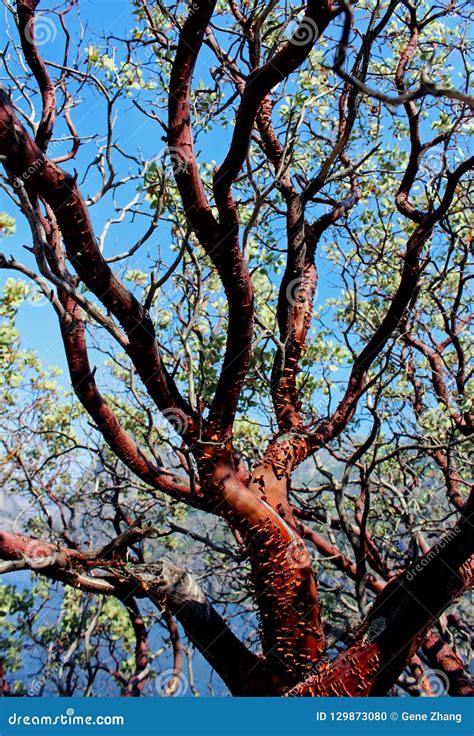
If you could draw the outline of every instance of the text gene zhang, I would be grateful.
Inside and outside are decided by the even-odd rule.
[[[445,713],[437,711],[432,711],[429,713],[419,713],[401,712],[401,719],[405,721],[452,721],[460,724],[462,720],[462,713]]]

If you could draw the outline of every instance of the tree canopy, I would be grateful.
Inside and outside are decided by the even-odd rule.
[[[466,594],[473,581],[472,406],[471,169],[472,110],[468,3],[416,0],[261,3],[257,0],[121,1],[112,20],[85,0],[43,9],[38,0],[3,1],[4,27],[0,96],[0,237],[3,292],[0,301],[1,420],[0,589],[0,683],[4,694],[179,695],[208,688],[217,695],[472,695],[469,660],[472,637]]]

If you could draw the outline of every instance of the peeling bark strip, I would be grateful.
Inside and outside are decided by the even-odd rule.
[[[216,501],[219,505],[220,513],[233,527],[238,529],[246,545],[252,569],[252,582],[260,617],[263,652],[269,664],[274,692],[278,693],[291,686],[305,675],[313,662],[321,656],[325,647],[325,638],[320,616],[316,585],[306,548],[298,535],[271,505],[240,481],[235,471],[232,458],[228,458],[227,462],[220,461],[214,469],[211,480],[216,492]]]

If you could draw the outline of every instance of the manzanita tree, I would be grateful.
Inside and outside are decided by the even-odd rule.
[[[464,657],[471,631],[461,597],[473,580],[473,497],[467,480],[473,415],[469,400],[469,175],[474,163],[466,154],[473,97],[469,97],[468,3],[415,0],[292,3],[197,0],[190,4],[137,1],[120,7],[136,27],[93,36],[79,21],[79,2],[42,13],[37,0],[4,3],[9,43],[2,55],[4,86],[0,91],[0,155],[4,169],[3,231],[12,230],[16,207],[32,231],[26,257],[4,251],[0,266],[29,280],[56,313],[75,402],[70,406],[31,354],[12,351],[4,360],[4,389],[15,411],[5,412],[2,425],[19,442],[3,440],[5,494],[33,498],[34,512],[0,531],[0,572],[33,570],[45,584],[53,580],[88,597],[94,628],[78,615],[75,643],[84,642],[85,693],[93,693],[97,670],[113,675],[126,694],[140,694],[150,673],[150,650],[140,605],[151,601],[167,623],[178,672],[181,656],[176,622],[234,695],[375,695],[400,690],[433,692],[425,668],[434,669],[449,694],[473,693]],[[127,612],[127,649],[135,644],[135,666],[121,675],[113,644],[91,657],[91,633],[117,631],[118,610]],[[14,342],[14,313],[30,287],[9,278],[3,300],[5,344]],[[37,598],[18,594],[6,611],[34,615]],[[11,390],[29,380],[37,393],[14,401]],[[74,691],[80,660],[61,693]],[[194,551],[195,560],[179,552],[182,538]],[[7,692],[9,661],[5,654],[1,674]]]

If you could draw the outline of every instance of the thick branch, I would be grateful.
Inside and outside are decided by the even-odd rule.
[[[384,694],[400,675],[409,659],[418,649],[428,628],[454,599],[474,583],[474,537],[472,530],[474,519],[474,496],[473,492],[459,521],[438,544],[412,566],[388,583],[376,600],[362,626],[354,636],[353,644],[330,664],[326,664],[314,677],[290,691],[290,695],[364,696]]]
[[[190,575],[167,561],[163,561],[141,565],[127,565],[117,560],[101,560],[93,553],[77,552],[55,544],[17,534],[0,531],[0,559],[21,562],[23,566],[49,578],[86,591],[115,596],[124,602],[133,597],[148,597],[162,609],[169,610],[181,623],[186,633],[235,695],[269,693],[265,678],[262,660],[251,652],[240,642],[210,603],[202,590]],[[144,643],[140,622],[135,620],[140,642]],[[140,648],[139,656],[140,666],[144,664],[145,651]],[[106,574],[103,578],[93,574],[99,570]]]
[[[264,694],[269,685],[264,682],[263,661],[247,650],[232,632],[222,618],[211,605],[202,590],[191,575],[167,561],[133,566],[132,574],[143,592],[151,599],[174,615],[183,627],[187,635],[228,686],[233,695]]]
[[[18,0],[17,5],[19,31],[22,48],[27,64],[33,73],[39,87],[42,99],[42,113],[41,120],[38,126],[35,139],[38,146],[42,151],[46,151],[53,132],[56,113],[56,101],[54,85],[45,64],[38,51],[35,32],[35,10],[40,0]]]
[[[445,641],[433,630],[428,632],[422,645],[422,649],[430,664],[433,668],[441,670],[447,675],[449,683],[449,694],[452,696],[474,696],[474,682],[467,671],[461,659]]]
[[[332,416],[321,424],[310,440],[313,450],[325,445],[345,428],[350,420],[365,389],[369,368],[401,324],[407,309],[416,294],[421,273],[420,257],[423,247],[430,237],[436,224],[445,216],[454,197],[456,188],[461,176],[474,166],[474,157],[471,157],[458,166],[456,170],[449,176],[444,196],[438,208],[419,224],[408,241],[401,279],[390,305],[378,328],[355,360],[351,372],[346,392]]]
[[[158,350],[153,323],[141,304],[113,273],[103,257],[97,245],[86,206],[76,185],[75,179],[46,158],[40,149],[27,133],[18,119],[8,96],[4,90],[0,88],[0,154],[8,171],[23,181],[33,205],[38,195],[48,204],[55,215],[63,237],[68,257],[80,278],[122,325],[129,338],[128,352],[146,388],[160,409],[174,409],[183,420],[177,423],[184,428],[184,432],[192,433],[193,425],[189,408],[165,368]]]
[[[204,33],[213,13],[215,2],[195,2],[182,29],[170,79],[169,112],[169,142],[176,180],[188,219],[205,251],[213,263],[219,275],[227,296],[229,310],[226,352],[204,434],[207,440],[213,442],[223,441],[230,435],[240,392],[249,364],[253,327],[253,288],[248,270],[240,250],[238,216],[234,203],[230,200],[221,207],[218,200],[220,219],[219,224],[211,211],[199,173],[193,146],[190,106],[190,90],[195,63],[203,42]]]

